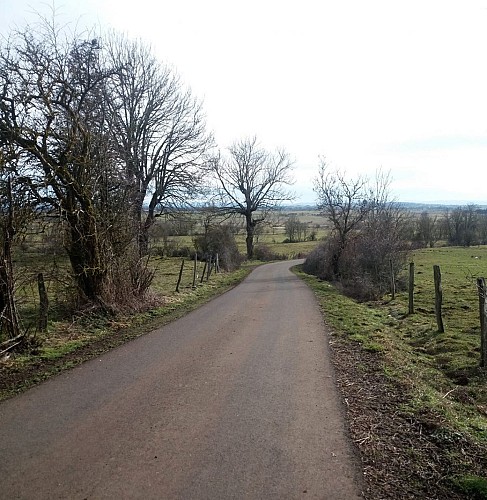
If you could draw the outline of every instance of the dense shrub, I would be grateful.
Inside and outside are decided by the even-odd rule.
[[[195,237],[194,242],[195,248],[199,256],[204,258],[218,254],[220,267],[225,270],[230,271],[239,268],[244,258],[240,253],[233,233],[230,227],[225,225],[210,227],[206,234]]]
[[[339,245],[339,238],[332,236],[315,248],[306,259],[303,267],[304,271],[322,279],[339,283],[342,290],[345,294],[359,300],[375,300],[379,298],[390,290],[391,274],[391,265],[395,276],[403,269],[406,261],[407,253],[406,243],[399,239],[393,239],[387,231],[383,232],[381,238],[374,231],[370,231],[364,230],[350,238],[345,248],[340,250],[340,275],[334,274],[334,263]]]
[[[390,291],[391,275],[391,260],[395,275],[404,267],[405,252],[391,250],[385,241],[371,239],[371,235],[361,234],[352,240],[343,253],[343,275],[340,280],[345,294],[359,300],[375,300]]]
[[[303,270],[308,274],[316,276],[322,279],[332,280],[332,276],[331,269],[328,269],[328,265],[331,261],[330,244],[330,239],[322,242],[314,249],[308,255],[303,265]]]
[[[404,265],[412,234],[409,214],[402,209],[400,205],[389,199],[388,189],[391,181],[390,175],[379,170],[373,181],[361,176],[354,179],[348,178],[343,172],[330,170],[323,158],[314,189],[318,196],[320,209],[331,224],[332,233],[326,244],[311,255],[305,268],[313,269],[316,274],[322,278],[340,283],[344,291],[349,295],[362,300],[375,299],[389,291],[392,276],[396,277]]]
[[[286,260],[287,258],[285,255],[276,253],[270,249],[267,245],[263,244],[257,244],[254,249],[254,258],[258,260],[265,261]]]

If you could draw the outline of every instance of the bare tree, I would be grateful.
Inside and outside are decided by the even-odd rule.
[[[407,252],[410,246],[411,234],[410,214],[403,209],[400,205],[390,198],[389,190],[391,181],[390,174],[378,170],[370,189],[369,210],[356,239],[355,248],[359,272],[352,278],[360,280],[360,275],[367,277],[371,285],[368,290],[363,290],[365,298],[375,298],[380,296],[390,289],[391,271],[395,282],[404,265]]]
[[[210,229],[215,226],[222,224],[228,225],[227,223],[228,219],[232,217],[232,215],[223,216],[219,207],[213,202],[208,202],[200,206],[197,211],[200,221],[200,223],[203,228],[204,233],[202,234],[207,234]]]
[[[487,210],[483,209],[479,209],[478,218],[478,238],[479,244],[483,245],[487,244]]]
[[[318,208],[330,221],[337,239],[332,263],[333,273],[337,279],[340,275],[341,258],[352,231],[358,228],[367,216],[372,207],[371,190],[368,180],[360,175],[355,179],[348,179],[343,172],[336,170],[331,170],[325,159],[321,158],[319,168],[318,175],[314,180],[314,190],[318,197]]]
[[[302,241],[306,239],[307,229],[307,223],[301,222],[296,214],[290,214],[285,223],[285,232],[290,242],[297,242]]]
[[[23,180],[40,203],[53,209],[59,216],[67,232],[65,244],[81,300],[103,305],[111,291],[121,288],[112,282],[116,272],[120,277],[125,271],[120,268],[120,259],[126,254],[132,236],[123,230],[123,207],[126,196],[111,145],[111,139],[107,125],[105,101],[107,81],[114,76],[115,70],[104,65],[100,56],[101,48],[97,39],[78,36],[58,28],[55,23],[43,19],[35,26],[13,34],[0,54],[0,141],[15,145],[21,152],[21,159],[27,172]],[[125,296],[141,291],[139,275],[135,287],[126,291]],[[127,266],[127,275],[138,268],[136,264]]]
[[[23,181],[25,170],[25,165],[19,161],[20,155],[19,149],[4,139],[0,139],[0,298],[0,357],[12,350],[22,350],[32,345],[33,336],[29,334],[32,330],[23,326],[17,307],[17,292],[19,284],[16,279],[19,273],[16,268],[15,247],[25,239],[27,233],[32,231],[32,223],[37,215],[35,210],[37,203],[30,190]]]
[[[15,291],[14,265],[12,255],[14,243],[21,236],[28,223],[32,218],[33,212],[28,193],[22,183],[16,183],[19,176],[17,164],[17,153],[4,145],[0,149],[0,336],[6,333],[8,346],[0,349],[3,353],[7,348],[12,347],[12,338],[17,342],[23,335],[20,319],[17,310]]]
[[[326,163],[322,161],[315,184],[315,190],[319,197],[319,208],[333,225],[333,233],[327,242],[309,256],[305,268],[323,278],[340,281],[347,292],[357,298],[364,299],[377,298],[390,288],[391,270],[396,278],[403,265],[410,238],[409,230],[410,226],[409,217],[398,204],[391,200],[389,194],[390,176],[379,170],[373,182],[361,176],[355,179],[348,179],[340,172],[332,172],[327,169]]]
[[[187,206],[189,200],[193,199],[201,183],[201,169],[204,155],[212,143],[212,138],[207,132],[201,104],[194,98],[189,90],[185,91],[177,75],[168,67],[160,64],[151,53],[150,49],[139,42],[132,42],[120,36],[113,35],[107,39],[108,57],[112,66],[119,68],[116,78],[112,80],[107,98],[110,105],[110,126],[119,155],[123,162],[125,179],[132,189],[132,209],[138,237],[140,255],[147,255],[149,230],[157,215],[174,207]],[[148,203],[146,217],[142,216],[144,201]]]
[[[254,248],[254,238],[256,226],[264,222],[270,210],[276,208],[281,202],[292,199],[292,193],[286,188],[293,183],[291,176],[293,164],[287,152],[279,150],[274,153],[268,151],[260,146],[255,137],[235,142],[229,149],[227,154],[214,159],[210,165],[216,178],[221,199],[221,205],[224,211],[241,215],[245,218],[246,226],[246,242],[247,258],[252,259]]]
[[[474,205],[469,205],[465,206],[457,207],[446,215],[446,222],[448,230],[448,240],[450,244],[455,245],[470,246],[477,243],[478,235],[479,215],[478,208]]]

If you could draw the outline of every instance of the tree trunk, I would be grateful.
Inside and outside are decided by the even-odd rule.
[[[252,215],[246,217],[246,232],[247,234],[246,239],[246,243],[247,257],[249,260],[253,258],[254,248],[254,236],[256,223],[252,219]]]
[[[138,243],[139,257],[141,258],[147,256],[149,253],[149,235],[148,228],[144,222],[139,226],[138,237]]]
[[[68,222],[70,226],[70,241],[67,247],[67,252],[71,265],[75,281],[78,287],[80,298],[84,301],[99,303],[104,294],[106,271],[97,235],[96,225],[89,214],[83,213],[68,216]]]
[[[148,218],[144,218],[144,202],[148,187],[147,182],[132,172],[129,177],[131,182],[133,183],[128,192],[129,208],[129,215],[131,220],[133,233],[138,251],[139,257],[144,257],[148,254],[149,248],[149,237],[148,232],[153,222],[151,219],[151,211],[149,206]],[[152,218],[153,220],[154,207],[152,209]]]
[[[15,338],[21,333],[20,324],[14,296],[14,287],[13,270],[11,256],[10,254],[2,257],[0,261],[0,319],[1,317],[0,325],[7,333],[8,338]]]
[[[9,338],[14,338],[20,335],[20,322],[16,306],[14,295],[14,281],[12,257],[12,244],[15,232],[11,182],[8,178],[6,203],[8,212],[5,218],[2,237],[3,241],[0,258],[0,326],[5,329]]]
[[[142,215],[143,211],[143,200],[140,200],[139,211],[139,226],[138,235],[139,257],[146,257],[149,253],[149,231],[154,223],[156,218],[155,214],[156,204],[157,199],[156,199],[155,194],[151,199],[148,208],[147,213],[144,220]]]

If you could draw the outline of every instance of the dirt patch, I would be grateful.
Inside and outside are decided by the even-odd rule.
[[[365,486],[364,497],[369,500],[390,499],[447,499],[486,498],[483,494],[462,492],[454,483],[455,477],[476,476],[484,477],[487,466],[487,455],[485,449],[471,442],[464,436],[448,428],[442,418],[432,412],[414,415],[403,409],[410,396],[408,389],[389,380],[384,373],[382,355],[363,350],[359,343],[333,336],[331,341],[332,357],[340,390],[345,404],[351,437],[361,457]]]

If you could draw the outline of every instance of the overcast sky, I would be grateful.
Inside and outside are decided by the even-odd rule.
[[[182,78],[203,101],[209,125],[222,149],[234,140],[255,135],[266,148],[284,147],[296,161],[296,191],[304,201],[313,201],[312,179],[316,174],[320,156],[325,156],[330,163],[354,176],[359,172],[371,175],[379,168],[390,171],[393,179],[392,192],[401,201],[438,201],[487,203],[487,0],[196,0],[55,0],[63,20],[99,25],[102,29],[113,28],[150,43],[160,59],[173,65]],[[22,26],[32,9],[47,13],[49,4],[38,0],[0,0],[0,30],[5,35],[15,25]]]

